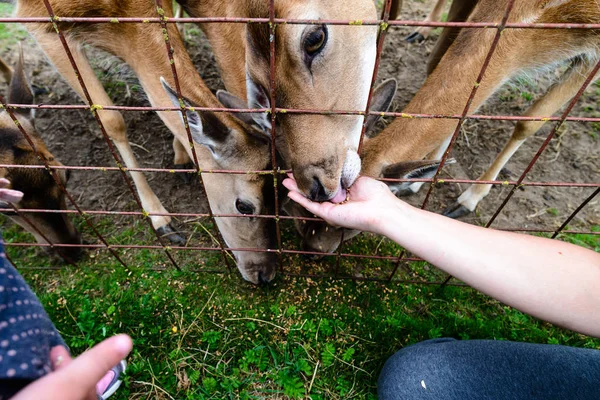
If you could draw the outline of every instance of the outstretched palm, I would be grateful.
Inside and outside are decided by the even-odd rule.
[[[295,180],[291,177],[283,181],[283,185],[290,190],[288,196],[314,214],[324,219],[330,224],[358,230],[376,231],[381,220],[389,209],[397,206],[399,202],[384,183],[367,177],[359,177],[348,191],[348,201],[338,204],[329,202],[319,203],[313,202],[302,195],[298,190]]]

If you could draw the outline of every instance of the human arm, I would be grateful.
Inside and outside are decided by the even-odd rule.
[[[290,198],[330,223],[385,235],[413,253],[484,293],[533,316],[585,334],[600,337],[600,254],[574,245],[559,241],[484,228],[467,224],[413,207],[397,199],[383,183],[361,176],[349,190],[349,200],[346,204],[318,203],[311,202],[296,191],[292,178],[283,182],[290,190]]]
[[[102,342],[73,360],[71,360],[66,349],[54,348],[51,355],[55,367],[54,371],[30,384],[14,396],[12,400],[35,400],[40,399],[55,400],[97,400],[96,384],[109,370],[120,362],[132,349],[132,340],[127,335],[117,335]],[[59,355],[65,359],[58,366],[56,359]]]

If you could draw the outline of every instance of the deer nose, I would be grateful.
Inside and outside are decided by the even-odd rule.
[[[269,284],[270,282],[263,274],[262,270],[261,272],[258,273],[259,283],[259,284],[264,285]]]
[[[328,201],[329,197],[326,192],[325,188],[318,177],[314,176],[316,177],[313,177],[313,182],[312,187],[310,193],[310,198],[312,201],[321,202]]]

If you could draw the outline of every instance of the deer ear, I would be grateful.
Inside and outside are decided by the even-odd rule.
[[[231,109],[247,109],[248,105],[245,101],[230,93],[226,91],[222,90],[218,90],[216,94],[218,100],[222,103],[224,107]],[[257,129],[265,134],[270,140],[270,131],[265,131],[263,127],[256,122],[261,116],[257,113],[245,113],[232,113],[234,116],[243,122]]]
[[[424,160],[420,161],[409,161],[396,163],[386,167],[383,171],[383,177],[393,179],[428,179],[434,176],[440,165],[440,161],[436,160]],[[410,182],[386,182],[390,189],[394,194],[398,194],[407,189],[412,183]],[[445,165],[452,164],[456,162],[454,159],[448,159],[445,163]]]
[[[180,98],[174,90],[169,85],[163,77],[160,77],[161,84],[175,107],[179,107],[184,106],[189,108],[185,110],[192,138],[195,142],[208,148],[217,159],[219,156],[219,151],[230,136],[230,131],[217,117],[214,113],[208,112],[198,112],[194,110],[191,102],[186,98],[182,96],[180,103]],[[183,116],[181,118],[183,123]]]
[[[34,98],[33,93],[25,74],[23,52],[22,46],[20,46],[19,59],[11,77],[8,92],[8,103],[15,104],[25,104],[30,105],[34,103]],[[26,109],[21,108],[16,109],[16,113],[29,119],[29,120],[33,119],[34,114],[33,109]],[[4,75],[7,77],[10,75],[6,74]]]
[[[397,89],[397,81],[394,79],[390,79],[380,84],[374,91],[371,103],[370,111],[377,112],[387,112],[395,96]],[[381,115],[373,115],[371,114],[366,117],[366,133],[368,137],[371,137],[370,133],[371,133],[377,122],[381,117]]]
[[[254,109],[258,109],[262,108],[266,109],[270,109],[271,105],[268,94],[264,88],[253,80],[247,72],[246,77],[248,103],[248,108]],[[269,114],[265,113],[254,113],[252,115],[255,122],[260,128],[262,130],[270,135],[272,127]]]

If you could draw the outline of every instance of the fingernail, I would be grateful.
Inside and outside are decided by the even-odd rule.
[[[132,350],[133,344],[132,340],[128,335],[124,334],[119,334],[121,335],[116,336],[116,343],[114,344],[117,349],[124,354],[127,354]]]

